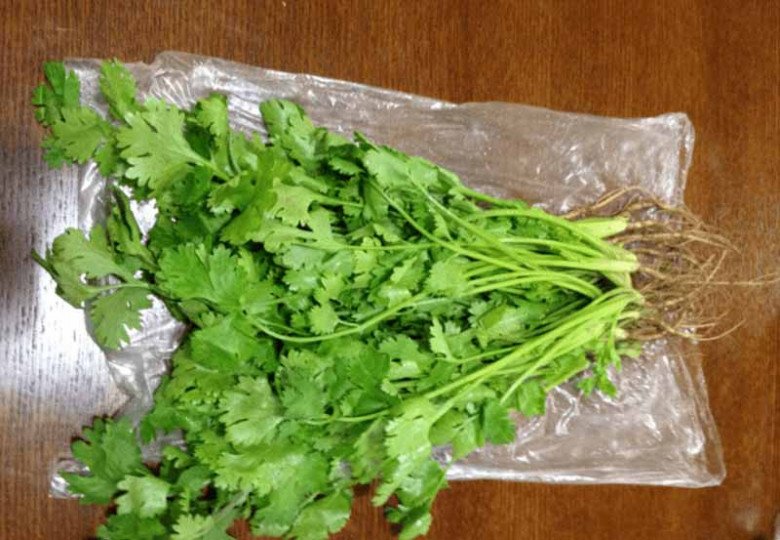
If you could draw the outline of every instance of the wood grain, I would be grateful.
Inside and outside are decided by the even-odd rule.
[[[740,241],[745,269],[755,273],[775,269],[780,258],[780,2],[739,2],[696,0],[665,1],[421,1],[147,1],[4,1],[0,5],[0,228],[3,321],[0,334],[0,540],[87,539],[102,516],[101,511],[47,497],[48,467],[90,416],[112,410],[120,400],[97,350],[84,333],[82,317],[53,296],[52,286],[28,258],[30,246],[40,249],[63,227],[76,222],[74,172],[46,172],[38,148],[41,131],[34,125],[28,99],[44,60],[78,56],[149,60],[159,51],[173,49],[212,55],[277,69],[315,73],[458,101],[502,100],[605,115],[644,116],[670,111],[687,111],[699,135],[686,199],[693,209]],[[722,487],[698,490],[620,486],[584,487],[482,482],[456,483],[438,499],[430,539],[770,539],[780,504],[780,316],[780,291],[775,288],[742,297],[736,305],[748,323],[724,340],[704,346],[705,368],[713,411],[721,431],[729,474]],[[342,539],[390,539],[389,530],[364,493]]]

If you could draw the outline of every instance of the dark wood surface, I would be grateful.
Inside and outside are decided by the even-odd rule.
[[[687,111],[697,130],[697,146],[686,199],[694,210],[741,242],[745,269],[758,272],[776,269],[780,257],[780,4],[776,1],[495,1],[332,1],[39,1],[0,1],[0,278],[2,298],[0,352],[0,540],[87,539],[101,519],[102,511],[48,498],[48,467],[92,415],[111,411],[121,401],[98,351],[85,335],[82,316],[57,299],[27,255],[31,246],[41,249],[61,228],[76,222],[74,172],[50,173],[42,166],[38,148],[41,132],[34,124],[28,98],[45,59],[84,56],[148,61],[159,51],[173,49],[212,55],[282,70],[314,73],[460,101],[501,100],[604,115],[645,116],[670,111]],[[748,323],[723,340],[703,346],[711,405],[723,439],[728,475],[721,487],[698,490],[620,486],[585,487],[488,482],[456,483],[436,502],[431,539],[771,539],[780,505],[780,342],[777,286],[742,298],[736,306]],[[381,515],[362,494],[342,539],[391,538]]]

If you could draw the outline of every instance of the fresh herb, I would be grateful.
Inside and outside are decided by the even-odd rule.
[[[446,486],[445,465],[433,459],[433,447],[448,446],[456,459],[487,443],[504,444],[515,439],[513,410],[528,415],[542,414],[548,390],[574,378],[584,391],[615,392],[607,372],[630,347],[626,327],[641,314],[643,299],[630,282],[638,264],[633,254],[604,238],[626,228],[625,218],[568,221],[516,200],[501,200],[466,188],[454,174],[426,160],[377,144],[356,133],[353,142],[314,125],[298,105],[279,99],[260,104],[269,137],[232,131],[228,121],[229,101],[222,95],[207,96],[187,111],[159,100],[139,100],[132,74],[118,62],[105,62],[99,82],[110,113],[109,119],[79,103],[79,79],[57,62],[45,65],[46,83],[35,91],[36,118],[51,131],[43,144],[49,164],[96,162],[114,187],[107,223],[88,232],[68,229],[38,261],[56,280],[58,295],[88,312],[97,341],[107,349],[122,347],[155,295],[192,328],[171,361],[171,370],[155,393],[155,405],[135,430],[126,420],[96,420],[72,450],[89,472],[67,477],[72,492],[88,503],[115,503],[117,511],[97,533],[101,539],[224,539],[233,520],[247,518],[255,534],[314,540],[341,529],[349,518],[353,485],[377,482],[373,503],[386,506],[388,520],[400,526],[402,540],[426,533],[431,521],[431,507],[438,491]],[[142,464],[139,445],[180,429],[186,445],[165,447],[160,464]],[[125,194],[156,203],[158,219],[144,239]]]

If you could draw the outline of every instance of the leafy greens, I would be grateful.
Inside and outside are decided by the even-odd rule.
[[[156,391],[154,407],[135,429],[127,420],[98,419],[73,446],[74,456],[89,468],[87,474],[66,474],[71,491],[87,503],[116,503],[116,511],[97,532],[102,539],[224,539],[233,520],[247,518],[255,534],[315,540],[341,529],[349,519],[353,485],[377,482],[373,502],[387,507],[388,521],[399,525],[402,540],[426,533],[435,496],[445,485],[446,464],[433,459],[434,447],[450,447],[454,460],[487,443],[508,444],[516,435],[511,413],[542,414],[548,390],[575,377],[583,391],[615,392],[607,369],[637,350],[624,328],[641,313],[642,298],[630,285],[637,263],[633,254],[603,238],[625,228],[625,219],[567,221],[519,201],[499,199],[470,190],[446,169],[355,135],[354,142],[314,125],[299,105],[281,99],[260,104],[268,139],[230,129],[227,97],[210,94],[187,111],[157,99],[140,100],[132,74],[119,62],[104,62],[99,82],[110,118],[79,103],[79,79],[59,62],[45,65],[46,82],[33,93],[37,119],[51,131],[43,143],[46,161],[53,166],[94,160],[114,186],[107,221],[88,232],[67,229],[37,261],[54,277],[60,297],[88,312],[97,342],[107,349],[122,347],[155,295],[192,328],[171,361],[171,371]],[[186,445],[164,447],[160,464],[143,464],[139,445],[180,429]],[[143,236],[134,217],[127,193],[137,200],[153,200],[159,212],[154,226]]]

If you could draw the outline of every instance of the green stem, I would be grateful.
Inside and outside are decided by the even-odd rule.
[[[481,260],[492,264],[495,266],[500,267],[518,272],[527,272],[528,269],[519,267],[513,264],[476,252],[471,251],[453,243],[443,241],[437,238],[419,224],[402,208],[385,193],[381,192],[383,196],[393,208],[397,211],[419,232],[434,242],[437,243],[450,250],[474,259]],[[569,275],[569,280],[578,281],[584,290],[590,289],[593,290],[593,286],[585,281]],[[596,288],[596,294],[599,292]]]
[[[461,387],[465,387],[438,408],[437,420],[456,403],[459,396],[483,380],[495,374],[511,373],[515,370],[505,371],[508,367],[520,361],[521,365],[513,367],[526,369],[525,374],[515,382],[514,387],[509,394],[542,367],[558,356],[581,346],[592,338],[594,321],[602,321],[621,312],[629,304],[638,300],[639,296],[634,290],[615,289],[593,301],[581,311],[565,320],[556,328],[532,341],[520,345],[498,349],[463,359],[462,363],[478,360],[502,354],[508,351],[512,351],[499,360],[486,365],[441,388],[424,394],[408,396],[404,401],[423,397],[429,400]],[[378,418],[389,413],[391,409],[387,408],[367,415],[358,416],[334,417],[318,420],[307,420],[306,422],[315,425],[324,425],[331,422],[359,423]],[[522,359],[525,354],[541,347],[549,343],[554,344],[541,358],[528,365],[531,359]],[[562,336],[562,341],[555,343],[555,339]],[[574,336],[568,340],[565,336]]]
[[[510,346],[508,347],[501,348],[488,351],[468,357],[460,359],[457,359],[457,362],[462,364],[475,361],[479,361],[511,352],[516,346]]]
[[[328,251],[334,251],[340,249],[356,251],[400,251],[404,250],[413,251],[424,249],[429,249],[437,244],[429,243],[393,245],[370,246],[347,244],[334,242],[327,245],[302,243],[292,243],[288,244],[297,246]]]
[[[528,206],[524,201],[518,200],[497,198],[471,189],[461,185],[453,188],[458,192],[471,198],[503,207],[518,208],[527,208]]]
[[[320,336],[296,336],[281,334],[271,330],[260,320],[253,321],[254,325],[263,332],[274,338],[293,343],[314,343],[338,338],[360,333],[404,309],[413,305],[426,295],[419,293],[371,318],[368,320],[352,328]]]
[[[315,419],[305,420],[306,423],[312,425],[326,425],[332,422],[355,423],[359,423],[378,418],[388,413],[390,409],[386,408],[374,413],[358,416],[340,416],[342,417],[333,416],[323,419]]]
[[[528,341],[519,346],[511,353],[499,360],[460,378],[449,384],[423,395],[429,399],[445,394],[461,386],[468,384],[476,384],[534,350],[555,340],[581,324],[588,322],[592,322],[612,313],[618,313],[624,309],[626,305],[636,301],[640,298],[637,292],[629,289],[614,289],[598,298],[581,310],[563,321],[555,328],[537,338]]]
[[[338,199],[329,197],[324,195],[316,194],[313,199],[322,204],[326,204],[338,206],[344,206],[356,208],[361,208],[364,206],[362,204],[349,201],[345,201]]]
[[[509,236],[500,238],[502,242],[510,244],[517,243],[531,245],[538,245],[560,250],[562,255],[564,251],[572,252],[576,252],[582,255],[592,257],[597,257],[603,255],[600,251],[587,246],[542,238],[530,238],[519,236]]]
[[[542,367],[546,365],[556,358],[564,355],[580,347],[593,339],[594,331],[594,327],[604,322],[592,324],[586,323],[572,332],[550,347],[550,349],[526,369],[523,374],[518,377],[504,394],[501,399],[501,403],[504,404],[520,385],[534,375]]]
[[[436,237],[424,228],[401,207],[385,193],[381,191],[381,194],[396,211],[414,228],[421,234],[433,242],[449,250],[473,259],[489,263],[495,266],[517,271],[521,271],[524,269],[513,264],[476,252],[466,249],[452,242],[444,241]]]
[[[478,263],[474,262],[473,265],[472,270],[464,272],[464,276],[468,279],[469,278],[489,272],[496,270],[493,265],[485,263]]]
[[[520,250],[514,250],[506,247],[496,236],[481,228],[473,225],[445,207],[423,187],[413,182],[412,184],[421,192],[441,215],[447,217],[476,236],[484,240],[491,247],[499,251],[511,259],[518,263],[526,266],[531,269],[536,269],[534,264],[531,262],[533,253],[524,249]]]
[[[561,260],[557,261],[553,260],[547,261],[541,264],[549,267],[558,268],[569,268],[578,269],[608,273],[632,273],[638,270],[639,266],[638,262],[632,261],[609,259],[599,259],[601,260],[581,261]]]
[[[478,214],[473,214],[473,218],[477,219],[495,217],[523,217],[537,220],[553,224],[566,230],[583,239],[606,254],[614,253],[618,247],[579,228],[572,222],[560,217],[549,214],[538,208],[529,208],[521,209],[517,208],[515,209],[502,209],[486,210]],[[629,253],[625,250],[619,248],[621,252]]]
[[[520,274],[525,276],[486,285],[469,291],[468,295],[480,294],[503,288],[539,282],[551,282],[564,289],[568,289],[588,297],[594,298],[601,292],[599,288],[591,284],[568,275],[549,272],[531,273],[525,272]]]
[[[595,253],[600,258],[591,260],[585,259],[581,256],[565,256],[561,254],[546,254],[524,251],[522,258],[529,268],[540,270],[546,268],[566,268],[581,269],[600,273],[620,286],[626,286],[629,281],[630,275],[623,276],[619,274],[630,274],[639,269],[639,263],[635,258],[611,256],[605,259],[603,253]],[[489,249],[494,246],[482,244],[475,247]]]

